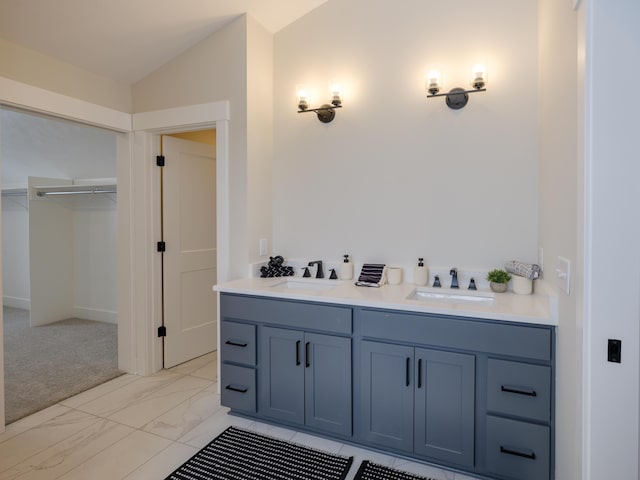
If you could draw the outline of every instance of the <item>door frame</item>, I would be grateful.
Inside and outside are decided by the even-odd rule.
[[[132,164],[134,171],[131,178],[136,186],[132,215],[141,222],[132,224],[132,229],[137,229],[144,240],[135,242],[137,256],[132,259],[132,266],[138,274],[134,274],[138,289],[134,286],[133,291],[142,292],[143,303],[138,303],[139,310],[134,318],[141,319],[135,326],[136,350],[139,359],[137,374],[148,375],[163,369],[163,350],[162,339],[157,336],[157,330],[162,324],[162,280],[161,257],[156,250],[156,242],[161,239],[160,172],[155,163],[155,157],[161,153],[161,135],[166,134],[212,128],[216,128],[216,202],[218,283],[228,280],[229,265],[228,256],[222,254],[229,251],[229,217],[228,213],[229,177],[228,133],[229,111],[229,101],[224,101],[136,114],[132,114],[133,145]]]
[[[217,203],[218,283],[228,280],[229,260],[221,252],[229,252],[229,121],[229,101],[223,101],[135,114],[126,113],[6,78],[0,76],[0,108],[6,106],[45,114],[111,130],[118,133],[116,143],[116,163],[118,192],[118,366],[124,372],[147,376],[162,368],[162,345],[157,338],[159,289],[154,290],[160,270],[156,267],[160,259],[154,248],[159,217],[159,203],[150,201],[159,198],[159,175],[152,161],[159,150],[159,134],[215,127],[217,132],[216,152],[217,158]],[[2,329],[2,314],[0,310],[0,433],[4,431],[4,375]],[[0,296],[3,289],[0,281]]]

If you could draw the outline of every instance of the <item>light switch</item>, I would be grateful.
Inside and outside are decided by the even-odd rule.
[[[266,256],[268,253],[268,240],[265,238],[263,238],[259,240],[259,255],[262,256]]]
[[[560,288],[568,295],[570,294],[570,284],[571,274],[570,267],[570,260],[560,256],[558,258],[556,272]]]

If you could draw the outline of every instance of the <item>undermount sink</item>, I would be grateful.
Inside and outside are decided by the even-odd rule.
[[[432,302],[461,303],[479,305],[492,305],[495,301],[495,294],[491,292],[484,292],[463,290],[463,291],[433,289],[425,288],[415,288],[405,299]]]
[[[272,288],[286,290],[325,291],[337,287],[339,282],[332,280],[306,279],[300,278],[295,279],[289,279],[275,283],[270,286]]]

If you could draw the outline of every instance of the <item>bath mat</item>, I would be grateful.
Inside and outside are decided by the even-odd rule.
[[[164,480],[307,480],[345,480],[354,457],[339,456],[235,427],[229,427],[221,434]]]
[[[354,479],[355,480],[438,480],[434,478],[421,476],[406,472],[394,469],[368,461],[363,461]]]

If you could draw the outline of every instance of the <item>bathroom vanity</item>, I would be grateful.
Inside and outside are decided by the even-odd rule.
[[[555,330],[552,304],[544,295],[496,297],[493,306],[411,300],[411,286],[386,286],[379,289],[363,289],[346,284],[322,290],[321,284],[282,291],[272,280],[248,279],[215,287],[220,293],[220,347],[222,404],[239,414],[373,448],[490,479],[544,480],[553,478],[554,448],[554,368]]]

